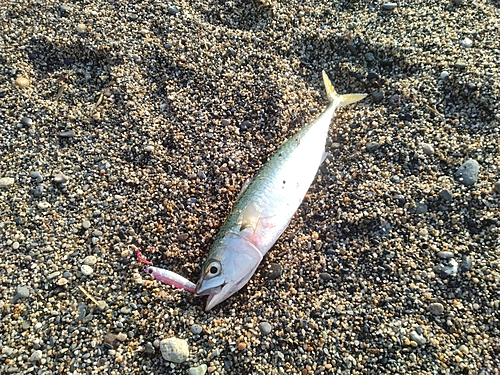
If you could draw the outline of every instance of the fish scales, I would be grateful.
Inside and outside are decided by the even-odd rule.
[[[209,296],[206,307],[207,311],[230,296],[244,286],[255,272],[263,257],[274,244],[286,228],[297,210],[314,179],[325,156],[324,149],[332,117],[338,107],[352,103],[365,98],[365,94],[337,95],[326,75],[323,71],[324,83],[330,103],[321,115],[315,120],[301,129],[293,136],[281,145],[265,164],[239,198],[214,241],[196,287],[196,294]]]

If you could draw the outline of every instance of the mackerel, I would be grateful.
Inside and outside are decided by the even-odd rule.
[[[195,290],[197,295],[208,295],[206,312],[242,288],[254,274],[263,257],[286,229],[312,183],[321,164],[326,157],[325,146],[331,120],[337,108],[356,102],[364,98],[367,94],[351,94],[341,95],[337,94],[324,70],[323,78],[329,104],[321,115],[282,144],[257,174],[247,188],[242,192],[212,245]]]

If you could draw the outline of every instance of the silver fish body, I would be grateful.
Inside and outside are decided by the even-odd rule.
[[[196,294],[208,296],[206,311],[223,301],[243,287],[255,272],[263,257],[285,230],[315,178],[318,169],[325,157],[324,149],[332,116],[337,108],[363,99],[366,94],[337,95],[326,75],[323,71],[323,77],[330,104],[318,118],[304,127],[282,145],[265,164],[239,198],[214,241],[196,287]]]

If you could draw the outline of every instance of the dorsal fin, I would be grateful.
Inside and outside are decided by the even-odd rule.
[[[251,228],[255,230],[257,227],[258,223],[260,219],[260,212],[258,211],[256,206],[253,200],[249,202],[249,203],[246,207],[243,213],[240,229],[240,231],[243,231],[244,229]]]

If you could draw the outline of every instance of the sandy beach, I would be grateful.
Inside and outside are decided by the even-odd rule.
[[[493,0],[341,1],[253,0],[217,1],[15,1],[1,0],[2,33],[0,39],[0,315],[0,374],[259,374],[467,374],[500,374],[500,77],[500,4]],[[213,240],[243,186],[283,142],[323,112],[328,103],[320,74],[324,69],[339,93],[367,93],[365,100],[339,110],[333,119],[326,149],[329,155],[287,230],[268,253],[247,286],[208,313],[204,311],[206,299],[163,284],[144,273],[132,247],[138,246],[147,260],[196,282]]]

